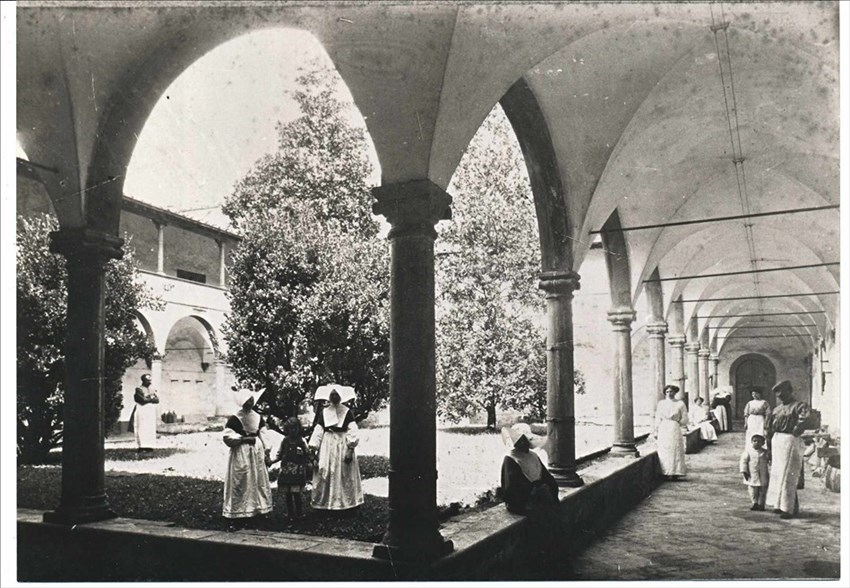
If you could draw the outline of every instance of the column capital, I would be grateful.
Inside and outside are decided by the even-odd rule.
[[[711,355],[711,354],[710,350],[702,348],[701,348],[698,353],[699,357],[707,360]]]
[[[615,329],[629,329],[631,324],[636,319],[636,313],[631,307],[620,307],[609,310],[607,314],[608,319],[615,327]]]
[[[547,271],[539,273],[539,278],[538,287],[545,292],[546,298],[552,298],[571,297],[574,291],[580,289],[580,274],[569,270],[557,270],[555,271]]]
[[[684,348],[688,353],[693,354],[697,354],[700,350],[700,344],[697,342],[690,342],[685,344]]]
[[[158,351],[154,351],[151,356],[151,361],[157,361],[161,362],[163,359],[163,354]]]
[[[72,264],[82,266],[101,266],[111,259],[120,259],[124,253],[122,248],[124,240],[114,235],[86,228],[74,228],[50,232],[50,251],[64,256]]]
[[[655,322],[646,324],[646,329],[649,334],[649,338],[656,338],[663,339],[668,330],[667,322],[660,321],[662,322]]]
[[[709,357],[710,361],[714,362],[719,363],[720,359],[719,355],[715,355],[713,354]]]
[[[424,179],[379,186],[371,189],[376,201],[373,205],[373,213],[383,215],[392,226],[388,236],[389,240],[404,234],[421,234],[436,238],[435,226],[438,221],[451,219],[451,196],[444,190],[428,179]]]
[[[679,334],[674,335],[670,335],[667,340],[670,345],[674,347],[683,347],[686,341],[686,336]]]

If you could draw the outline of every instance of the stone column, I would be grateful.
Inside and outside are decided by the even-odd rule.
[[[711,355],[709,359],[711,363],[711,381],[714,388],[719,387],[719,363],[720,359],[718,355]]]
[[[216,240],[219,250],[219,284],[222,288],[226,287],[226,251],[225,242],[222,240]]]
[[[157,229],[157,272],[160,274],[164,274],[164,224],[159,222],[154,221]]]
[[[663,399],[663,390],[666,383],[666,368],[665,337],[667,330],[667,325],[664,321],[647,324],[647,331],[649,335],[650,351],[650,357],[653,368],[653,378],[651,384],[651,392],[653,400],[652,409],[653,419],[655,414],[655,409],[659,400]]]
[[[682,335],[674,335],[667,338],[672,350],[673,381],[680,389],[679,393],[684,403],[689,407],[689,396],[686,388],[685,373],[684,348],[686,338]]]
[[[699,361],[698,354],[700,347],[699,343],[692,343],[685,344],[684,348],[687,354],[687,389],[692,398],[700,397],[699,380]]]
[[[699,371],[699,384],[700,396],[704,399],[706,407],[710,409],[709,369],[710,350],[703,348],[698,351]]]
[[[608,312],[608,320],[613,324],[615,337],[614,380],[614,396],[615,436],[610,455],[633,457],[640,455],[635,447],[632,381],[631,324],[635,317],[635,311],[629,307],[614,308]]]
[[[454,545],[440,535],[436,498],[436,416],[434,244],[437,235],[434,226],[440,220],[450,218],[451,197],[437,185],[427,180],[415,180],[409,182],[382,186],[372,189],[376,200],[372,212],[385,216],[392,226],[388,236],[391,246],[390,318],[390,401],[389,523],[381,544],[375,546],[372,555],[383,558],[421,562],[435,559],[450,552]]]
[[[579,275],[571,271],[542,272],[538,286],[546,293],[548,327],[547,338],[547,426],[549,469],[560,486],[582,487],[583,481],[576,471],[574,372],[574,352],[572,310],[573,292],[579,288]]]
[[[230,388],[227,385],[226,377],[227,365],[225,361],[221,356],[217,356],[215,360],[215,375],[216,397],[216,416],[223,416],[232,413],[233,409],[234,401],[231,400],[232,396]]]
[[[122,257],[123,240],[112,235],[88,229],[66,229],[51,233],[50,250],[66,257],[68,279],[67,316],[65,351],[64,414],[61,496],[57,510],[43,514],[45,522],[72,525],[108,519],[116,516],[110,507],[104,491],[104,433],[103,410],[104,340],[104,315],[105,265],[109,260]]]
[[[162,387],[162,355],[155,351],[151,360],[151,386],[157,390],[158,394],[161,393]]]

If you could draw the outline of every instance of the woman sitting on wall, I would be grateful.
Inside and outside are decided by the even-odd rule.
[[[535,452],[531,451],[532,443],[536,438],[531,432],[529,425],[522,423],[518,423],[509,428],[503,428],[502,433],[503,439],[508,447],[508,452],[503,460],[501,472],[501,490],[506,503],[507,510],[516,514],[533,514],[553,508],[558,504],[558,489],[556,481]]]
[[[691,430],[698,428],[700,431],[700,438],[704,441],[709,442],[713,442],[717,441],[717,432],[713,423],[714,422],[702,398],[698,397],[694,399],[690,415]]]

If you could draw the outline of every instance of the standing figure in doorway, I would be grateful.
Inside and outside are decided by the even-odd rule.
[[[309,448],[317,455],[312,484],[311,505],[314,509],[340,511],[352,509],[362,504],[364,500],[361,485],[361,478],[355,450],[359,440],[357,436],[358,427],[349,408],[342,403],[340,393],[336,388],[329,392],[327,405],[317,414],[316,423],[308,444]],[[353,389],[346,387],[340,387],[349,396],[348,400],[354,400]]]
[[[663,476],[670,478],[680,478],[686,475],[685,448],[685,443],[681,428],[688,426],[688,413],[684,402],[675,398],[680,388],[674,385],[666,385],[664,389],[665,398],[658,402],[656,409],[656,415],[654,432],[657,442],[657,451]]]
[[[152,451],[156,446],[157,407],[159,400],[156,390],[151,387],[152,381],[150,373],[141,376],[141,386],[137,387],[134,394],[135,405],[132,417],[136,443],[138,451]]]
[[[770,404],[762,398],[761,388],[753,388],[751,392],[752,399],[745,406],[744,411],[745,427],[746,431],[745,436],[745,447],[751,446],[751,438],[755,433],[766,437],[767,428],[767,423],[771,417],[771,409]]]
[[[773,388],[781,403],[773,411],[768,427],[771,438],[771,460],[770,483],[767,494],[766,502],[774,506],[774,512],[779,513],[782,519],[792,518],[799,513],[799,503],[797,494],[798,486],[803,466],[803,443],[801,436],[807,427],[810,411],[808,404],[796,399],[790,382],[786,379]]]

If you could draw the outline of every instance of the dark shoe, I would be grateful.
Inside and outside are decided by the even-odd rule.
[[[781,514],[783,511],[780,510],[782,509],[773,509],[773,512],[776,514]]]
[[[751,511],[755,511],[760,510],[758,504],[752,504],[751,508],[750,509]]]
[[[755,505],[758,507],[754,510],[763,511],[765,510],[765,506],[763,505]]]
[[[780,519],[790,519],[794,518],[794,515],[790,513],[785,512],[781,512],[780,517]]]

